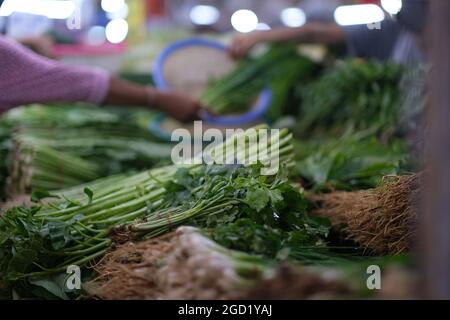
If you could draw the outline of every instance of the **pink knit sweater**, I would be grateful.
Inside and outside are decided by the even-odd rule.
[[[88,102],[100,105],[104,100],[109,89],[110,77],[106,71],[85,67],[71,66],[39,56],[28,49],[0,35],[0,113],[16,106],[33,103],[66,102]]]

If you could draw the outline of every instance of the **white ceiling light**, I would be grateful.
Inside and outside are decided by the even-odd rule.
[[[365,4],[361,5],[355,5],[341,6],[336,9],[334,13],[334,18],[337,24],[342,26],[359,25],[367,24],[376,23],[383,21],[385,17],[383,10],[379,6],[372,4]]]
[[[0,16],[8,16],[15,12],[32,14],[37,15],[45,16],[51,19],[67,19],[72,16],[75,11],[75,6],[73,2],[69,0],[65,1],[49,0],[6,0],[3,4],[0,9]]]
[[[125,4],[125,0],[102,0],[101,2],[101,6],[104,11],[111,13],[113,13],[121,10]]]
[[[250,10],[243,9],[235,12],[233,14],[231,18],[231,23],[234,29],[242,33],[247,33],[253,31],[257,28],[258,24],[258,18],[256,14],[252,11]]]
[[[128,34],[129,27],[127,21],[123,19],[114,19],[107,24],[105,32],[106,32],[106,39],[110,42],[114,44],[117,44],[123,42],[126,38]]]
[[[212,25],[216,23],[219,19],[220,17],[220,13],[218,9],[216,7],[207,5],[198,5],[193,7],[190,11],[190,18],[193,23],[199,25]]]
[[[107,18],[111,20],[116,19],[124,19],[128,17],[129,12],[129,8],[127,4],[124,4],[120,10],[112,12],[107,12],[106,14]]]
[[[384,10],[391,14],[398,14],[402,8],[402,0],[381,0],[381,4]]]
[[[289,27],[299,27],[305,24],[306,22],[306,16],[304,12],[304,11],[299,8],[286,8],[281,12],[280,17],[283,24]]]

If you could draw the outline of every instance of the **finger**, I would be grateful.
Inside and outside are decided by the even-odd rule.
[[[236,51],[236,47],[230,47],[229,50],[229,55],[234,59],[238,58],[237,57]]]
[[[229,49],[229,51],[232,57],[235,59],[239,58],[239,52],[241,51],[242,45],[238,42],[234,42]]]

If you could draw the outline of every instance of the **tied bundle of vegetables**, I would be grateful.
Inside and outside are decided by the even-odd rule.
[[[307,203],[301,191],[290,185],[283,169],[275,176],[260,176],[260,166],[248,168],[229,166],[209,166],[193,172],[185,169],[176,172],[176,179],[166,185],[167,194],[160,205],[142,221],[132,223],[125,229],[119,230],[121,236],[130,237],[129,231],[134,234],[133,238],[144,236],[148,238],[157,236],[170,230],[172,224],[193,224],[199,227],[206,228],[213,239],[225,247],[263,256],[271,260],[292,260],[304,264],[333,264],[350,261],[353,257],[349,258],[330,251],[326,241],[330,225],[327,219],[306,216]]]
[[[316,81],[304,88],[298,127],[298,134],[308,136],[315,130],[344,130],[349,126],[362,130],[370,128],[375,128],[381,132],[395,129],[402,112],[400,97],[400,82],[404,71],[402,66],[390,62],[386,63],[373,61],[366,61],[355,59],[351,59],[338,63],[326,72]]]
[[[8,194],[12,195],[25,193],[33,189],[54,190],[65,188],[88,182],[103,176],[130,171],[148,169],[158,163],[166,161],[170,157],[171,145],[162,143],[154,142],[154,138],[145,128],[141,128],[138,117],[144,114],[143,120],[147,116],[144,111],[137,110],[133,111],[129,115],[122,117],[122,112],[117,110],[102,110],[92,107],[73,106],[69,107],[33,105],[29,107],[18,108],[6,113],[2,120],[2,133],[4,124],[5,137],[0,146],[0,152],[6,154],[2,163],[2,178],[9,174]]]
[[[170,157],[172,145],[163,143],[152,142],[152,136],[144,130],[135,127],[123,125],[118,127],[109,126],[103,126],[75,128],[24,127],[17,130],[13,136],[15,144],[47,148],[89,161],[103,164],[103,175],[120,173],[132,170],[149,169],[154,165],[163,161],[167,161]],[[86,179],[84,182],[91,181]]]
[[[201,100],[203,104],[209,106],[211,110],[218,114],[225,114],[246,112],[255,101],[262,90],[266,87],[270,87],[273,92],[273,101],[270,108],[272,116],[278,117],[284,110],[288,101],[291,91],[302,81],[314,74],[317,69],[317,65],[310,60],[298,54],[295,46],[288,46],[273,46],[264,54],[256,58],[247,58],[238,64],[238,65],[233,71],[217,81],[213,81],[206,90]]]
[[[219,245],[208,238],[199,229],[191,227],[180,227],[174,232],[157,238],[136,243],[128,243],[121,246],[116,250],[107,254],[100,264],[94,267],[99,275],[90,285],[89,294],[105,299],[225,299],[236,298],[243,287],[248,287],[257,280],[268,276],[272,267],[272,263],[259,257],[228,249]]]
[[[166,196],[171,190],[167,186],[172,181],[177,182],[177,173],[180,168],[194,172],[205,167],[201,165],[176,165],[151,170],[127,177],[111,177],[79,187],[60,192],[34,194],[35,200],[46,197],[59,197],[45,206],[31,209],[18,208],[8,212],[0,218],[0,256],[2,257],[1,274],[2,283],[11,284],[18,290],[25,288],[30,282],[43,277],[50,277],[60,272],[65,272],[67,266],[72,264],[83,266],[96,258],[103,256],[114,241],[120,242],[128,239],[126,230],[138,219],[153,217],[154,221],[147,219],[146,223],[157,223],[158,234],[187,220],[195,218],[203,212],[191,210],[189,216],[180,217],[175,214],[164,217],[165,224],[153,213],[163,204]],[[288,131],[283,130],[275,133],[268,139],[268,144],[278,141],[281,150],[285,150],[290,143]],[[247,145],[245,150],[235,150],[235,157],[246,155],[251,157],[258,153],[258,147]],[[293,156],[287,152],[283,155],[273,153],[272,157],[280,157],[280,163],[289,164]],[[223,152],[223,144],[213,148],[210,152],[212,159]],[[234,136],[225,143],[233,142],[239,137]],[[258,131],[266,128],[257,128]],[[249,130],[242,134],[247,135]]]
[[[103,107],[101,108],[89,105],[81,104],[62,104],[44,105],[34,104],[12,109],[1,116],[2,124],[10,128],[17,126],[26,126],[59,127],[61,128],[93,126],[112,125],[120,126],[121,125],[138,126],[142,124],[146,127],[148,125],[148,121],[158,113],[142,109],[138,109]]]
[[[349,239],[357,242],[368,251],[379,255],[408,253],[412,250],[417,231],[418,217],[417,209],[420,201],[420,175],[406,175],[404,176],[386,176],[378,187],[374,189],[351,192],[338,191],[324,194],[310,195],[309,197],[316,207],[311,214],[330,218],[334,226],[338,227]]]
[[[373,297],[378,294],[377,290],[368,290],[366,284],[366,271],[368,266],[376,264],[383,267],[383,283],[389,283],[388,275],[393,268],[406,272],[407,259],[394,259],[390,257],[377,258],[371,257],[358,261],[344,261],[332,266],[300,266],[296,264],[285,262],[281,264],[261,256],[232,250],[213,241],[201,229],[190,227],[180,227],[176,231],[163,236],[139,242],[127,242],[108,254],[94,267],[98,276],[87,285],[87,292],[97,298],[111,300],[178,299],[270,299],[349,298],[357,296]]]
[[[347,190],[367,189],[377,186],[383,176],[409,170],[414,164],[403,143],[399,140],[391,142],[390,145],[385,145],[372,135],[370,131],[352,133],[348,132],[339,139],[327,139],[307,142],[297,141],[297,157],[296,171],[298,175],[304,179],[306,184],[316,191],[332,190],[336,189]]]
[[[8,195],[12,197],[28,193],[33,189],[54,190],[75,186],[90,181],[97,179],[105,174],[105,172],[100,165],[66,153],[60,152],[46,146],[34,145],[26,143],[16,143],[11,155],[11,169],[9,173],[7,187]]]
[[[70,127],[95,126],[108,124],[115,125],[120,124],[120,119],[119,115],[112,111],[93,107],[78,105],[57,105],[53,106],[35,105],[30,106],[14,108],[0,116],[0,201],[5,200],[7,195],[6,182],[11,168],[13,144],[13,137],[14,129],[19,126],[28,126],[59,127],[63,129]],[[17,186],[12,189],[22,189]],[[17,180],[17,176],[13,179]]]

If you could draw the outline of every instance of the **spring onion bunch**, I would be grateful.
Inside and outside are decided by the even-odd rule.
[[[105,172],[100,165],[94,162],[85,160],[79,157],[44,146],[20,143],[16,143],[11,155],[9,177],[8,175],[7,191],[10,196],[25,194],[31,191],[31,189],[55,190],[74,186],[100,178]]]
[[[170,157],[171,146],[167,144],[152,142],[139,129],[121,127],[117,129],[110,127],[60,128],[24,127],[16,130],[13,136],[13,147],[11,151],[10,168],[10,175],[8,189],[10,194],[22,194],[33,189],[56,190],[85,183],[107,175],[139,169],[146,169]]]
[[[6,176],[9,175],[9,182],[6,188],[9,195],[28,193],[33,189],[56,190],[85,183],[101,177],[122,172],[148,169],[157,164],[170,158],[171,148],[169,144],[155,142],[154,138],[138,119],[147,119],[150,115],[141,110],[133,110],[128,114],[124,114],[118,109],[101,109],[85,106],[50,106],[32,105],[11,110],[1,117],[0,149],[3,155],[1,167],[0,182],[5,180],[0,187],[6,184]]]

